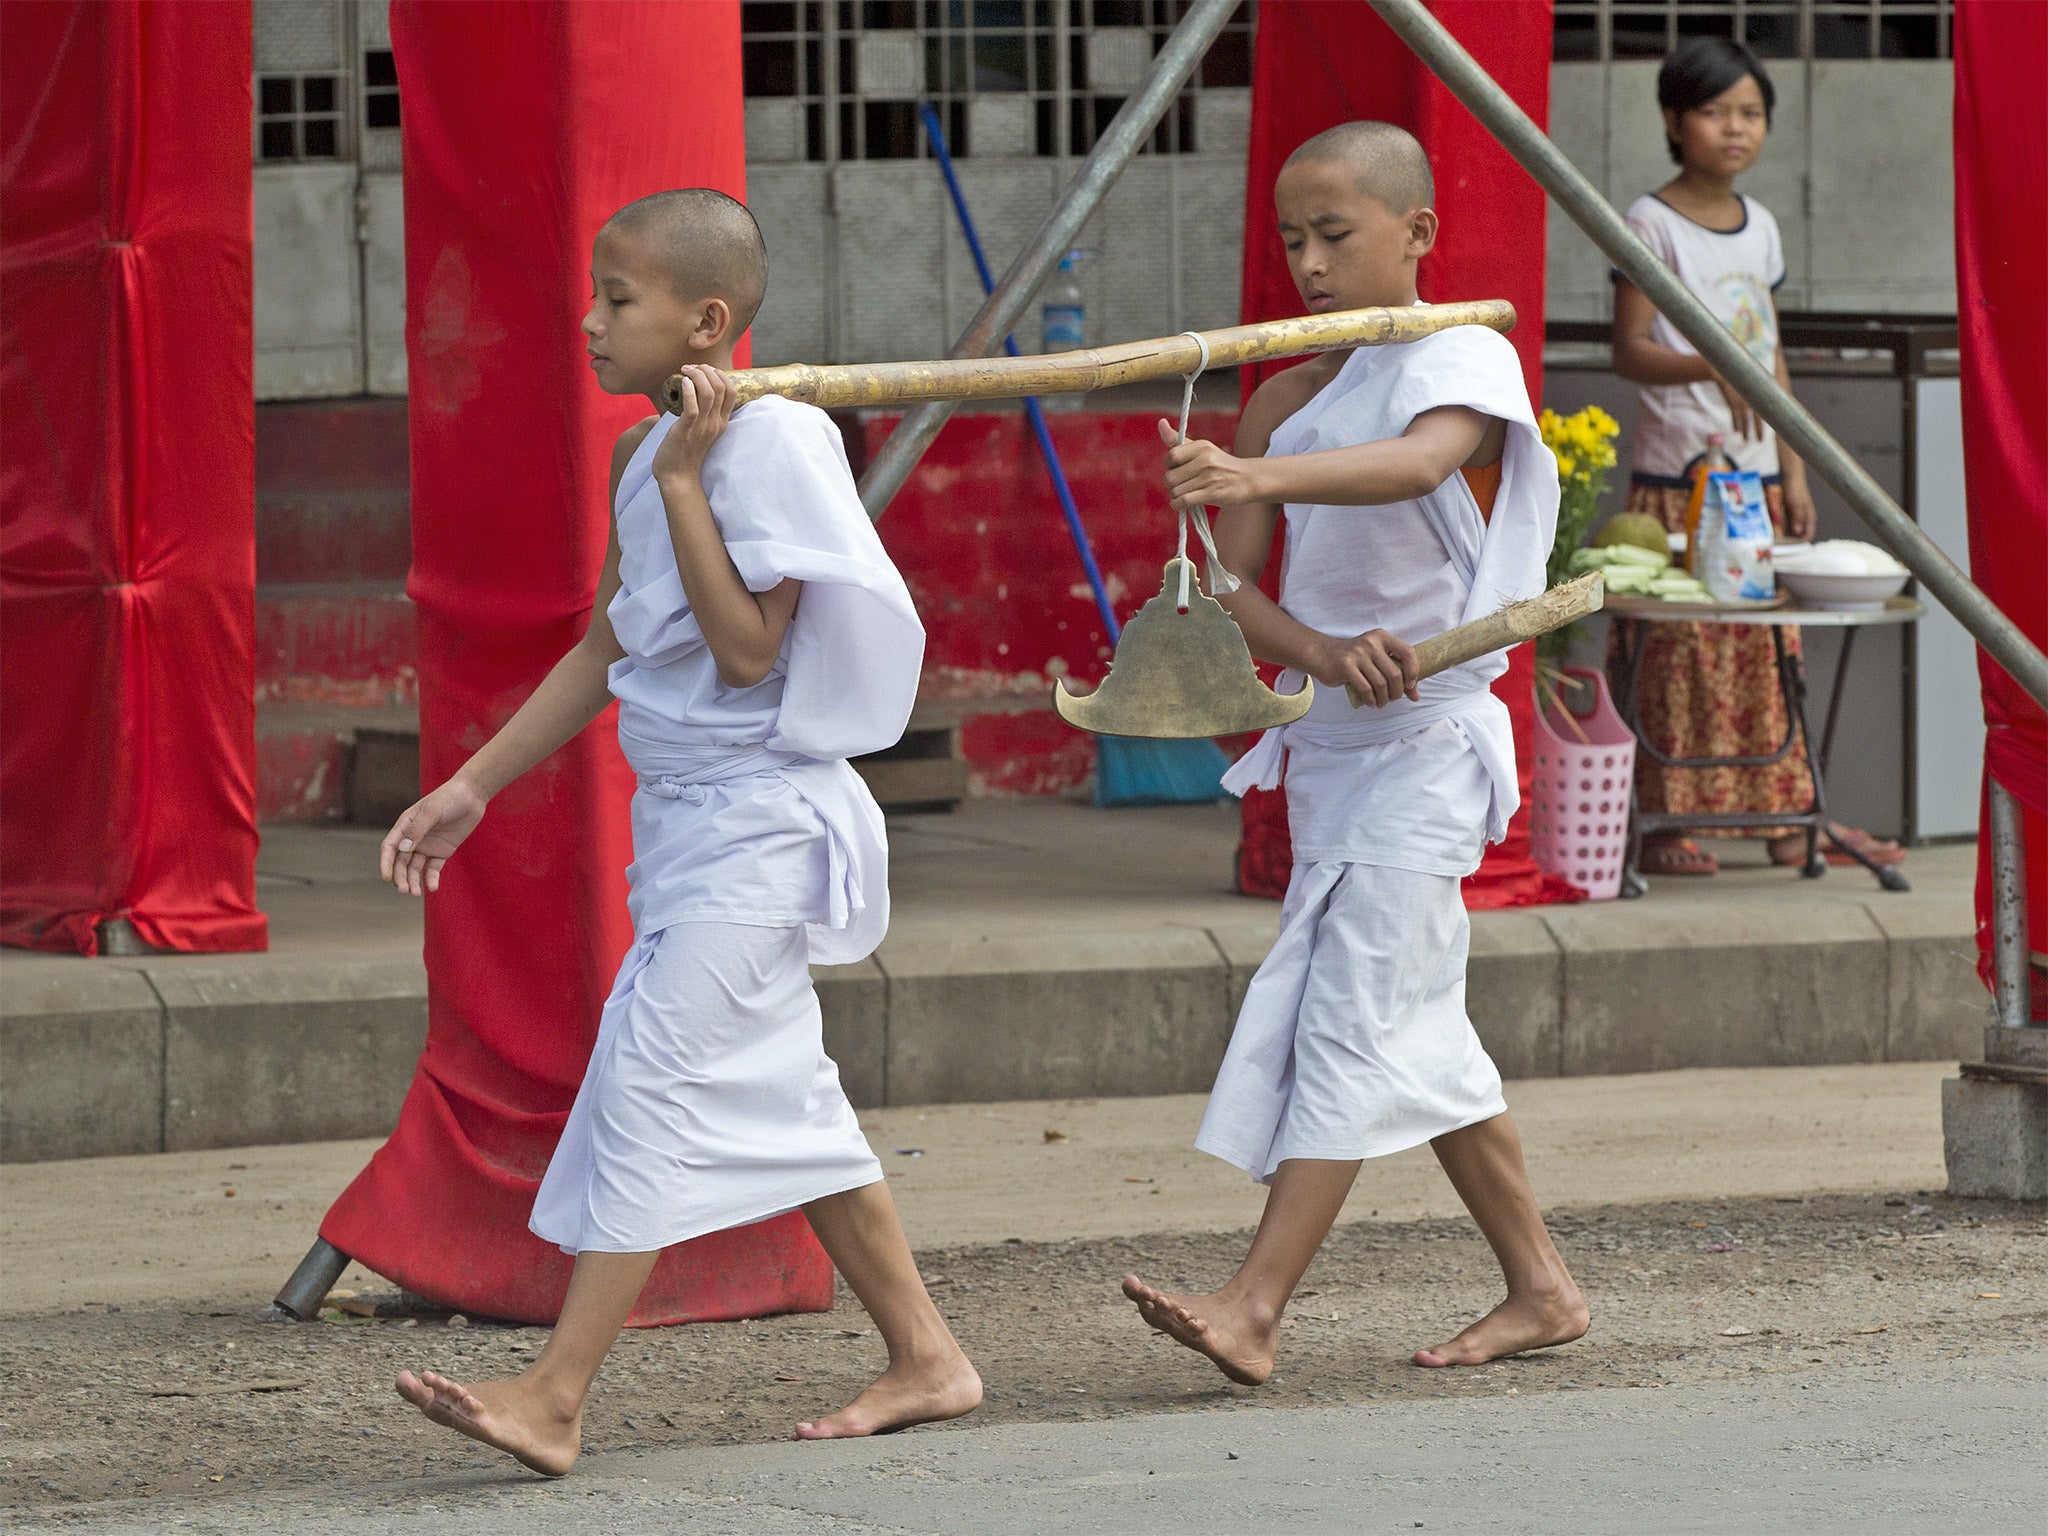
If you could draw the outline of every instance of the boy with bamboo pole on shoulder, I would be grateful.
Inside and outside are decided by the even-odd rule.
[[[1163,431],[1167,487],[1176,507],[1218,506],[1217,543],[1240,588],[1220,597],[1258,657],[1283,665],[1281,692],[1312,676],[1319,692],[1302,720],[1267,733],[1223,781],[1234,792],[1286,783],[1295,860],[1277,942],[1250,986],[1195,1144],[1271,1185],[1266,1209],[1244,1262],[1222,1287],[1204,1295],[1170,1295],[1132,1275],[1122,1285],[1146,1322],[1213,1361],[1232,1381],[1256,1385],[1272,1374],[1283,1311],[1342,1208],[1363,1161],[1428,1141],[1502,1265],[1506,1299],[1453,1337],[1415,1350],[1419,1366],[1470,1365],[1580,1338],[1590,1312],[1545,1228],[1493,1065],[1464,1011],[1469,926],[1459,887],[1517,810],[1519,791],[1509,715],[1488,686],[1508,665],[1500,652],[1420,680],[1411,644],[1542,592],[1559,497],[1555,460],[1542,443],[1514,347],[1485,327],[1457,326],[1412,342],[1322,355],[1268,380],[1247,404],[1233,453]],[[1432,175],[1421,144],[1392,124],[1353,121],[1308,140],[1284,165],[1274,192],[1281,235],[1301,298],[1311,312],[1418,304],[1417,267],[1437,238]],[[1278,603],[1256,584],[1284,514],[1285,562]]]

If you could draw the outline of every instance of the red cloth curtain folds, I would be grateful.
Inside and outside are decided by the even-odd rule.
[[[1961,0],[1954,21],[1954,136],[1959,333],[1968,525],[1973,579],[2037,646],[2048,647],[2048,312],[2042,305],[2048,226],[2048,0]],[[2019,798],[2025,817],[2031,949],[2048,954],[2048,716],[1993,659],[1978,651],[1987,727],[1986,774]],[[1981,824],[1976,909],[1981,974],[1989,980],[1991,859],[1988,811]],[[2036,1015],[2048,1010],[2048,988],[2037,988]]]
[[[254,904],[254,435],[251,272],[251,25],[249,4],[186,5],[169,0],[21,0],[0,7],[0,197],[6,204],[0,247],[0,652],[0,713],[0,942],[94,955],[101,922],[122,917],[152,946],[201,951],[264,949],[268,925]]]
[[[1305,139],[1340,122],[1364,118],[1394,122],[1417,134],[1432,161],[1442,233],[1420,272],[1421,297],[1434,301],[1500,297],[1514,303],[1519,321],[1511,337],[1521,355],[1532,401],[1541,401],[1546,214],[1541,190],[1366,4],[1265,4],[1259,13],[1247,189],[1241,319],[1247,323],[1301,313],[1273,218],[1272,189],[1282,163]],[[1549,0],[1434,0],[1430,10],[1540,126],[1547,121],[1552,20]],[[1510,669],[1494,686],[1513,717],[1524,803],[1503,843],[1489,848],[1481,869],[1464,884],[1468,907],[1494,908],[1584,899],[1576,887],[1540,869],[1530,856],[1526,813],[1532,772],[1533,654],[1527,645],[1510,654]],[[1241,888],[1252,894],[1282,895],[1290,865],[1283,790],[1268,796],[1255,791],[1245,800],[1239,866]],[[1243,372],[1246,395],[1275,366]],[[1265,573],[1268,591],[1277,591],[1278,548]]]
[[[451,5],[402,0],[391,11],[403,99],[414,558],[409,589],[419,609],[423,779],[443,782],[518,706],[586,627],[608,535],[607,488],[612,442],[649,404],[603,396],[586,369],[578,325],[586,307],[591,239],[622,203],[667,186],[711,185],[743,197],[745,173],[737,3],[566,5],[530,0]],[[430,1034],[396,1132],[328,1214],[321,1235],[383,1275],[448,1304],[489,1315],[544,1323],[557,1315],[571,1260],[526,1231],[533,1196],[585,1070],[603,1001],[631,935],[624,901],[632,783],[606,715],[498,798],[426,904]],[[632,1319],[640,1325],[828,1307],[832,1270],[799,1213],[678,1246],[665,1254]]]

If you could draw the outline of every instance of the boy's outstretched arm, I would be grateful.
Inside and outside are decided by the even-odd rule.
[[[724,543],[702,485],[701,472],[705,456],[724,431],[734,409],[735,389],[728,375],[717,369],[694,365],[681,369],[686,382],[683,411],[656,453],[652,469],[663,500],[679,573],[692,611],[709,645],[721,681],[731,688],[749,688],[765,680],[777,658],[796,607],[801,584],[789,579],[758,595],[747,588]]]
[[[1350,686],[1378,707],[1398,697],[1417,698],[1418,673],[1411,647],[1382,629],[1354,637],[1329,637],[1300,623],[1258,588],[1281,511],[1277,502],[1237,502],[1221,508],[1214,531],[1223,565],[1243,583],[1236,591],[1217,599],[1242,628],[1252,653],[1258,658],[1303,671],[1320,683],[1333,687]],[[1235,447],[1241,459],[1261,463],[1272,432],[1298,403],[1273,387],[1286,380],[1284,373],[1254,394],[1241,419]]]
[[[584,729],[609,703],[608,669],[622,655],[606,611],[620,587],[618,535],[613,525],[589,623],[583,635],[500,730],[450,778],[399,816],[380,846],[380,876],[406,894],[420,896],[437,889],[442,866],[480,822],[489,800],[502,788],[553,753]],[[613,455],[610,501],[614,504],[623,470],[651,426],[651,419],[623,433]]]
[[[1176,508],[1205,504],[1224,507],[1249,503],[1371,506],[1409,500],[1429,494],[1465,465],[1489,465],[1499,459],[1505,440],[1505,422],[1464,406],[1441,406],[1418,415],[1401,436],[1346,447],[1269,458],[1227,453],[1211,442],[1192,440],[1168,451],[1167,488]]]

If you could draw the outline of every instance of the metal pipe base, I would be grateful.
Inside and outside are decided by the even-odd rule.
[[[308,1321],[317,1317],[321,1305],[351,1261],[350,1256],[318,1237],[263,1315],[267,1321]]]

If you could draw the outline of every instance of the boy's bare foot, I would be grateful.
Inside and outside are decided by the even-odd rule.
[[[471,1389],[438,1373],[402,1371],[395,1380],[399,1395],[418,1408],[428,1419],[509,1454],[529,1469],[550,1477],[563,1476],[580,1453],[580,1413],[566,1413],[545,1401],[543,1393],[519,1380],[493,1381]]]
[[[1211,1360],[1232,1382],[1253,1387],[1270,1378],[1277,1350],[1277,1317],[1256,1316],[1247,1305],[1218,1293],[1196,1297],[1175,1297],[1153,1288],[1134,1275],[1126,1275],[1120,1288],[1136,1305],[1142,1318],[1152,1327]]]
[[[847,1406],[821,1420],[798,1423],[794,1437],[803,1440],[853,1438],[890,1433],[923,1423],[943,1421],[963,1416],[978,1407],[984,1398],[981,1380],[964,1354],[955,1347],[932,1363],[893,1363]]]
[[[1565,1289],[1545,1294],[1512,1295],[1477,1322],[1443,1345],[1417,1350],[1413,1362],[1426,1367],[1476,1365],[1507,1356],[1571,1342],[1585,1335],[1590,1325],[1590,1311],[1577,1288],[1568,1284]]]

